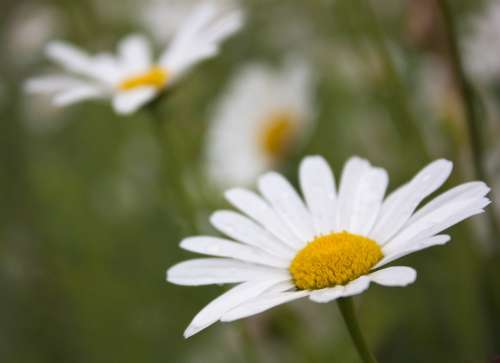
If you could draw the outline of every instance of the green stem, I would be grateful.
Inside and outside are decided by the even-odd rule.
[[[361,331],[356,315],[353,300],[351,297],[338,299],[337,301],[338,305],[348,329],[351,337],[361,358],[364,363],[377,363],[377,361],[373,354],[370,351]]]
[[[458,89],[463,106],[468,133],[472,156],[474,169],[476,178],[484,181],[491,185],[485,163],[485,148],[481,131],[481,124],[482,104],[479,95],[475,92],[466,75],[462,59],[456,34],[456,27],[452,13],[449,4],[447,0],[439,0],[438,3],[443,22],[445,35],[449,48],[449,53],[452,71],[456,80]],[[488,208],[486,211],[490,233],[490,238],[493,242],[500,235],[500,231],[493,208]]]
[[[171,130],[167,130],[164,116],[161,111],[161,101],[167,96],[162,96],[145,106],[149,112],[152,123],[154,133],[161,149],[162,157],[162,171],[167,168],[166,172],[162,172],[162,191],[164,186],[169,188],[165,192],[167,201],[170,209],[172,205],[179,206],[180,213],[174,213],[175,219],[182,229],[184,233],[193,233],[195,230],[195,217],[191,199],[182,178],[184,177],[183,172],[184,166],[179,156],[182,150],[179,147],[178,135],[174,135]]]

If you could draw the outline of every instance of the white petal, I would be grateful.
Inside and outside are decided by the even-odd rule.
[[[261,249],[275,256],[288,259],[293,258],[294,253],[275,238],[268,232],[248,218],[238,213],[231,211],[217,211],[211,216],[210,220],[213,226],[221,232],[235,240],[240,241],[244,243]]]
[[[24,85],[26,92],[37,93],[51,93],[65,90],[79,86],[86,83],[74,77],[67,76],[61,75],[47,75],[49,76],[44,76],[32,78],[27,80]]]
[[[196,315],[184,333],[184,337],[188,338],[218,321],[224,313],[241,304],[261,294],[274,285],[282,281],[278,279],[272,279],[264,281],[252,281],[241,284],[231,289],[211,302]]]
[[[89,75],[102,82],[110,88],[114,89],[126,75],[127,71],[120,63],[120,60],[116,58],[113,54],[105,52],[107,53],[100,53],[94,56],[92,60],[92,68],[90,72],[89,70]]]
[[[286,291],[295,290],[295,286],[291,279],[290,279],[286,281],[283,281],[275,285],[266,291],[266,295],[268,293],[282,292]]]
[[[219,21],[212,24],[203,31],[203,33],[197,36],[196,43],[192,45],[191,50],[187,56],[183,59],[183,63],[179,64],[181,72],[195,64],[203,60],[217,55],[219,51],[219,43],[239,30],[242,26],[244,21],[244,17],[242,12],[237,10],[224,15]]]
[[[159,64],[166,66],[171,69],[173,68],[177,68],[177,64],[184,58],[189,47],[190,43],[195,43],[196,37],[216,13],[216,9],[213,3],[205,2],[194,9],[192,13],[187,18],[173,39],[170,47],[160,56]]]
[[[242,27],[245,19],[243,12],[239,10],[236,10],[224,15],[222,19],[212,26],[210,28],[208,32],[204,34],[204,41],[208,43],[217,43],[232,35]]]
[[[194,286],[229,283],[237,283],[247,281],[251,281],[274,278],[290,279],[289,274],[286,270],[262,266],[225,258],[201,258],[189,260],[176,264],[167,271],[167,281],[179,285]]]
[[[365,173],[359,182],[353,202],[351,211],[352,213],[348,230],[353,233],[361,235],[367,235],[371,230],[379,213],[388,183],[388,176],[386,170],[379,168],[370,168]]]
[[[134,34],[128,36],[120,42],[118,47],[119,49],[120,58],[122,65],[126,67],[128,71],[132,73],[137,72],[142,72],[151,66],[151,49],[148,40],[143,36],[138,34]]]
[[[438,245],[442,245],[446,243],[450,240],[450,236],[446,235],[437,235],[412,244],[410,247],[401,248],[394,251],[385,255],[383,259],[378,262],[373,268],[378,268],[407,255],[430,247]]]
[[[66,69],[70,71],[82,74],[88,74],[92,67],[92,63],[88,54],[68,43],[59,41],[54,41],[47,44],[46,51],[48,57],[61,65]]]
[[[231,241],[219,238],[206,236],[188,237],[181,242],[180,247],[188,251],[210,255],[220,257],[227,257],[249,262],[287,269],[289,262],[286,260],[275,257],[259,249]]]
[[[315,233],[311,216],[298,194],[286,179],[278,173],[270,172],[260,177],[258,181],[258,186],[261,193],[270,203],[281,218],[286,222],[288,226],[301,240],[304,245],[315,237]]]
[[[471,199],[461,200],[459,199],[445,204],[432,210],[404,228],[382,248],[385,255],[395,252],[403,248],[410,247],[415,242],[432,236],[469,217],[484,212],[483,208],[491,202],[486,198],[473,198]]]
[[[403,266],[393,266],[395,267],[390,267],[380,270],[374,272],[369,275],[371,281],[384,286],[405,286],[414,282],[416,279],[417,272],[412,268]]]
[[[370,278],[367,276],[362,276],[352,281],[345,285],[344,291],[342,296],[345,297],[356,295],[361,293],[367,289],[368,289],[370,282]]]
[[[127,91],[123,91],[116,94],[113,98],[113,106],[115,110],[118,114],[129,114],[134,112],[142,106],[154,98],[157,94],[157,90],[153,87],[142,87]]]
[[[270,309],[276,306],[295,300],[302,298],[308,295],[310,291],[294,291],[290,292],[275,292],[261,295],[258,297],[238,306],[224,314],[220,320],[224,322],[229,322],[248,317]]]
[[[422,200],[441,186],[447,180],[452,168],[452,163],[446,160],[440,159],[428,165],[421,171],[408,183],[391,194],[383,204],[378,218],[373,229],[370,233],[369,237],[382,244],[386,243],[406,223]]]
[[[342,297],[346,297],[354,295],[359,294],[364,291],[369,287],[370,282],[370,278],[367,276],[362,276],[342,286],[336,286],[331,288],[327,288],[319,290],[315,290],[311,292],[310,297],[311,300],[320,303],[326,303],[337,299]]]
[[[408,225],[413,223],[422,217],[432,212],[446,204],[454,202],[459,199],[463,200],[468,199],[484,197],[491,190],[484,182],[475,182],[470,182],[459,185],[438,196],[421,208],[415,213],[413,215],[407,223]]]
[[[237,188],[227,191],[225,194],[226,199],[234,206],[252,218],[263,226],[281,241],[290,247],[294,250],[302,246],[302,241],[292,233],[272,208],[259,196],[254,192],[241,188]]]
[[[336,226],[336,192],[334,176],[327,162],[321,156],[305,157],[301,164],[299,174],[301,188],[307,205],[313,219],[315,230],[317,235],[321,235],[330,233],[334,231]]]
[[[309,298],[313,301],[319,303],[326,303],[337,299],[343,296],[344,288],[344,286],[339,285],[331,288],[326,288],[312,291],[310,296]]]
[[[354,211],[353,209],[356,202],[358,188],[364,174],[369,170],[370,164],[365,160],[358,157],[351,157],[346,163],[343,169],[339,189],[337,219],[337,231],[349,230]]]
[[[224,9],[220,9],[212,3],[203,3],[193,11],[192,15],[188,18],[174,38],[170,47],[164,52],[160,58],[159,64],[173,71],[175,77],[178,77],[196,63],[213,56],[218,53],[219,43],[242,27],[243,17],[241,11],[225,12],[224,14]]]
[[[204,2],[195,8],[182,25],[181,29],[179,31],[172,42],[174,47],[178,43],[183,44],[187,42],[187,40],[194,38],[213,18],[216,15],[217,9],[214,3],[208,2]]]
[[[54,97],[53,101],[56,106],[65,106],[76,103],[80,101],[91,99],[101,98],[104,96],[104,92],[96,86],[90,85],[82,85],[77,87],[64,91],[60,93]]]

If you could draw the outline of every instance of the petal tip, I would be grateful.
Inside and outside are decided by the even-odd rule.
[[[447,159],[441,158],[443,159],[440,159],[436,160],[436,163],[438,163],[442,164],[443,167],[449,169],[451,171],[453,167],[453,162]]]
[[[227,201],[231,202],[239,193],[241,193],[242,188],[234,187],[236,188],[231,188],[224,191],[224,197]]]
[[[186,329],[183,334],[184,338],[187,339],[191,337],[196,334],[204,328],[202,328],[198,327],[191,324]]]

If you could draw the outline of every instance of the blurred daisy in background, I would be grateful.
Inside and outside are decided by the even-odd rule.
[[[390,262],[417,251],[448,242],[450,237],[440,232],[465,219],[480,213],[491,202],[485,196],[490,190],[483,182],[471,182],[460,185],[438,196],[416,211],[417,206],[444,183],[451,173],[453,163],[442,159],[432,162],[409,181],[384,198],[388,182],[387,172],[383,168],[374,167],[366,160],[356,157],[349,159],[345,165],[337,192],[334,175],[323,157],[305,157],[300,167],[299,179],[304,201],[288,181],[278,173],[268,172],[258,179],[258,188],[262,197],[252,191],[240,188],[228,190],[225,195],[228,201],[242,212],[218,211],[211,216],[211,224],[230,239],[207,236],[190,237],[180,243],[182,249],[216,257],[189,260],[175,265],[167,271],[167,280],[174,284],[195,286],[212,284],[235,283],[239,284],[214,300],[197,314],[185,332],[186,338],[218,321],[232,321],[256,314],[281,304],[307,296],[314,302],[324,303],[362,293],[372,282],[386,286],[404,286],[416,280],[416,270],[402,266],[381,268]]]
[[[479,81],[485,83],[495,82],[499,80],[500,76],[500,48],[498,41],[500,34],[500,3],[496,2],[491,2],[481,15],[474,19],[472,26],[471,33],[466,40],[464,49],[465,51],[464,58],[467,69],[474,78]]]
[[[314,95],[311,71],[308,65],[301,60],[289,58],[281,69],[274,69],[261,64],[248,65],[236,76],[216,106],[207,134],[206,147],[206,167],[209,178],[221,189],[235,185],[242,186],[252,184],[258,175],[267,170],[278,167],[297,149],[309,138],[314,122],[313,99]]]
[[[4,58],[6,62],[2,64],[5,68],[5,75],[9,74],[8,78],[15,77],[16,72],[24,74],[29,67],[35,66],[42,60],[44,55],[42,50],[45,44],[56,36],[64,31],[62,12],[55,6],[30,2],[23,2],[20,7],[16,9],[5,18],[5,47]],[[48,104],[46,100],[40,98],[22,97],[19,101],[19,113],[23,116],[21,120],[28,129],[37,133],[56,129],[62,125],[61,112]],[[4,83],[4,101],[8,102],[7,99],[13,99],[12,95],[16,94],[19,81]]]
[[[171,86],[193,66],[200,61],[215,56],[218,52],[220,42],[241,28],[243,21],[242,10],[222,8],[213,2],[206,2],[195,8],[180,26],[167,49],[161,54],[157,61],[153,61],[151,48],[147,39],[140,35],[130,35],[120,42],[116,56],[109,53],[101,53],[91,55],[65,42],[50,42],[46,50],[49,58],[63,67],[69,74],[49,75],[28,80],[26,87],[29,92],[55,95],[53,99],[54,105],[63,106],[88,99],[111,98],[113,107],[117,113],[124,114],[132,113]]]
[[[43,46],[61,30],[61,15],[55,8],[45,5],[38,5],[32,3],[25,4],[18,9],[7,19],[6,38],[7,57],[11,58],[13,64],[17,66],[25,66],[39,60],[40,50]]]

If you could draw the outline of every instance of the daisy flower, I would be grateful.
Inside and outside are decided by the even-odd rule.
[[[285,65],[278,71],[261,64],[253,64],[246,67],[237,75],[215,108],[213,117],[207,134],[206,149],[206,171],[211,180],[222,189],[233,185],[244,186],[252,184],[258,175],[277,166],[288,157],[291,152],[307,139],[314,122],[312,82],[310,69],[305,63],[296,59],[288,59]]]
[[[57,41],[48,44],[46,51],[49,58],[63,67],[69,74],[47,76],[28,80],[26,87],[29,92],[54,94],[53,102],[60,107],[87,99],[98,98],[110,98],[116,112],[122,114],[132,113],[171,86],[195,64],[217,54],[220,42],[238,30],[243,24],[243,13],[239,10],[227,10],[217,6],[212,2],[205,2],[194,9],[181,26],[168,47],[157,60],[153,61],[149,42],[141,35],[130,35],[120,42],[117,54],[102,53],[91,55],[67,43]]]
[[[232,321],[253,315],[287,302],[306,297],[315,302],[322,303],[362,293],[372,282],[386,286],[404,286],[415,281],[417,272],[412,268],[403,266],[383,267],[394,260],[426,248],[448,242],[451,237],[440,233],[449,227],[480,212],[491,202],[485,196],[490,189],[482,182],[471,182],[460,185],[440,195],[416,211],[418,205],[445,182],[452,170],[452,162],[443,159],[432,162],[409,181],[384,198],[388,182],[387,172],[358,157],[353,157],[345,164],[337,191],[334,175],[323,157],[313,156],[304,158],[300,166],[299,178],[303,199],[283,176],[272,171],[258,178],[258,188],[261,196],[249,190],[240,188],[228,190],[225,195],[229,202],[242,212],[218,211],[211,216],[211,224],[229,238],[202,236],[185,238],[180,245],[183,249],[216,257],[194,259],[179,263],[167,271],[167,280],[174,284],[195,286],[200,285],[232,283],[238,284],[213,301],[197,314],[185,332],[185,337],[189,337],[219,320],[225,322]]]

